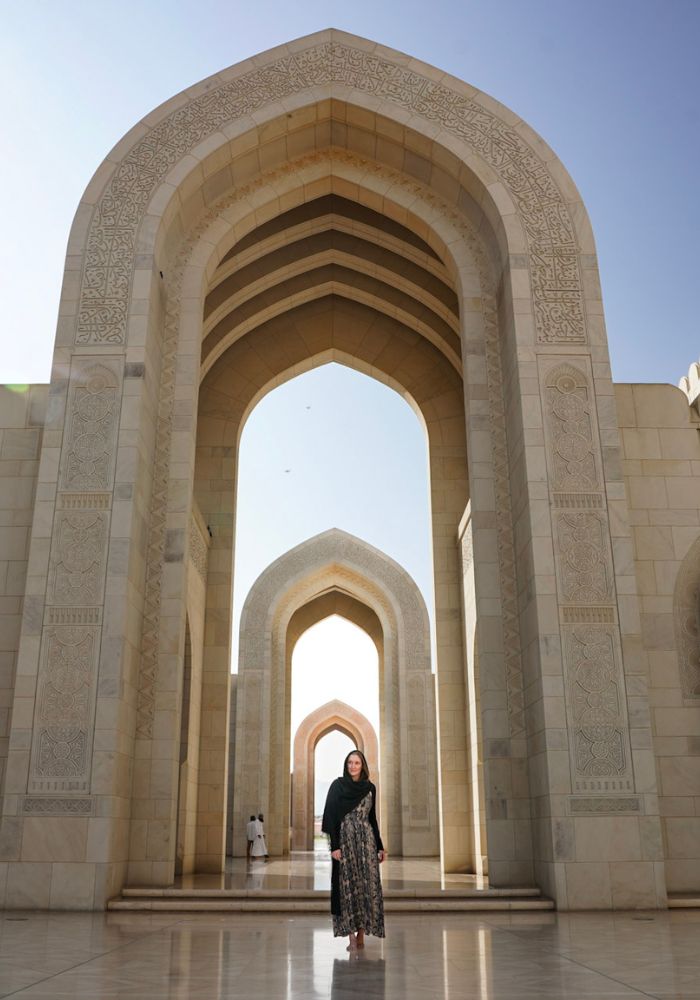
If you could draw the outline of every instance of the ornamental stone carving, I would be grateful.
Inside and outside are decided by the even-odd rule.
[[[52,562],[49,588],[47,596],[48,604],[63,605],[93,605],[101,602],[107,544],[107,514],[98,511],[86,512],[72,512],[61,512],[57,515],[54,534],[55,553]]]
[[[594,491],[600,488],[599,465],[595,449],[591,408],[591,387],[589,378],[584,372],[570,364],[558,366],[548,373],[544,381],[545,415],[550,472],[550,488],[555,491]],[[573,506],[572,502],[565,502],[565,506]],[[596,505],[587,502],[585,506]]]
[[[190,546],[189,553],[192,564],[203,581],[206,581],[207,566],[208,560],[208,542],[205,538],[197,519],[193,516],[190,521]]]
[[[54,815],[77,816],[91,816],[94,811],[94,799],[87,797],[74,798],[66,797],[54,797],[28,796],[23,799],[22,812],[26,815]]]
[[[586,604],[604,604],[613,600],[612,566],[607,539],[607,521],[603,514],[576,512],[564,512],[556,515],[557,552],[561,594],[566,602]]]
[[[60,488],[64,490],[96,491],[109,489],[112,484],[121,393],[121,360],[100,358],[99,364],[94,358],[73,358],[67,405],[67,429]]]
[[[571,751],[573,788],[575,792],[605,791],[630,791],[634,789],[623,676],[615,631],[608,627],[567,627],[564,634],[565,644],[566,694]]]
[[[77,344],[125,344],[129,293],[131,287],[137,228],[159,183],[173,166],[203,140],[230,123],[260,111],[266,105],[316,87],[346,87],[368,94],[373,100],[396,105],[445,129],[472,147],[499,176],[518,208],[531,251],[529,260],[538,342],[584,344],[586,337],[576,236],[569,210],[545,163],[515,129],[471,97],[374,53],[369,53],[339,40],[317,44],[254,69],[194,99],[165,118],[134,145],[119,164],[93,214],[87,242],[76,336]]]
[[[44,654],[40,675],[31,763],[30,791],[60,792],[65,791],[89,792],[91,737],[94,720],[94,700],[96,665],[98,649],[98,630],[94,628],[71,628],[57,627],[47,629],[44,638]]]

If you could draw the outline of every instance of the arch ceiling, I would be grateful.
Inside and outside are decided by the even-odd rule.
[[[408,228],[367,207],[331,193],[304,203],[257,227],[232,247],[215,270],[205,302],[202,355],[203,365],[223,342],[230,344],[275,313],[279,315],[305,299],[332,295],[365,303],[386,315],[399,317],[407,328],[424,333],[457,362],[460,356],[458,298],[445,266],[434,251]]]

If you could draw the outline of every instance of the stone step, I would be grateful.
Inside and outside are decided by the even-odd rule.
[[[123,891],[122,895],[108,903],[108,910],[113,911],[209,912],[292,912],[325,913],[329,910],[329,895],[327,891],[313,890],[284,890],[180,889],[139,889],[132,887]],[[553,901],[541,897],[538,889],[519,888],[515,889],[459,890],[387,890],[384,895],[386,912],[462,912],[532,910],[554,910]]]
[[[700,893],[668,893],[668,908],[681,909],[689,909],[700,908]]]
[[[122,898],[191,898],[204,899],[208,898],[221,899],[283,899],[328,900],[329,896],[328,890],[314,889],[272,889],[198,888],[164,887],[125,887],[122,891]],[[537,887],[494,888],[478,889],[470,887],[454,888],[442,890],[437,888],[385,888],[383,894],[385,899],[443,899],[526,898],[536,898],[542,895]]]

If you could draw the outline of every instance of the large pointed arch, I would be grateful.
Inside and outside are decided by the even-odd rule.
[[[281,47],[202,82],[149,114],[111,152],[84,193],[70,236],[31,550],[19,661],[30,682],[14,693],[5,811],[20,845],[38,810],[62,830],[80,818],[87,895],[99,905],[126,880],[167,885],[174,871],[179,717],[182,692],[186,597],[197,447],[211,448],[211,476],[197,476],[212,540],[207,573],[202,743],[201,810],[212,822],[198,828],[197,864],[220,871],[225,810],[205,811],[224,786],[228,671],[236,441],[246,410],[229,427],[203,410],[216,398],[208,391],[227,366],[230,384],[246,376],[226,365],[232,351],[247,352],[259,394],[335,349],[414,400],[410,382],[423,386],[430,451],[443,792],[448,779],[453,827],[444,834],[445,853],[455,868],[468,864],[463,762],[467,736],[462,596],[464,551],[473,558],[490,877],[494,884],[537,881],[565,905],[581,871],[560,847],[562,826],[591,822],[580,811],[614,812],[614,795],[638,790],[636,774],[650,773],[642,741],[630,742],[627,700],[622,695],[614,739],[629,752],[596,746],[614,773],[601,790],[591,775],[576,683],[582,650],[605,648],[614,689],[625,692],[623,651],[638,647],[638,617],[622,560],[614,560],[608,504],[625,520],[618,428],[610,400],[612,388],[592,234],[578,192],[553,152],[519,117],[469,85],[372,42],[330,29]],[[264,335],[286,316],[290,346],[295,318],[330,309],[323,335],[281,366]],[[570,571],[572,530],[586,530],[606,573],[601,602],[589,606]],[[332,343],[327,329],[350,309],[370,311],[363,346]],[[55,906],[65,899],[59,847],[48,863],[56,879]],[[433,368],[460,381],[445,394],[430,392]],[[305,209],[327,196],[355,203],[375,216],[337,203]],[[468,499],[470,515],[460,551],[455,538]],[[64,699],[78,683],[82,694],[67,719]],[[96,833],[103,817],[114,817],[108,837]],[[55,699],[44,694],[58,679],[67,686]],[[576,374],[554,378],[564,362]],[[451,408],[459,389],[462,411]]]

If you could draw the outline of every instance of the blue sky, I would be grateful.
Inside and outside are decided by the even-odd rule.
[[[48,381],[65,243],[75,207],[88,180],[112,145],[147,112],[177,92],[224,67],[287,40],[331,25],[378,40],[466,79],[516,111],[553,146],[578,185],[591,216],[598,245],[614,376],[619,381],[677,381],[700,353],[700,324],[697,319],[695,242],[700,226],[700,200],[698,196],[700,2],[691,0],[468,0],[422,4],[414,0],[288,3],[152,0],[22,0],[0,0],[0,89],[5,142],[0,171],[0,206],[3,222],[0,253],[3,342],[0,377],[4,381]]]
[[[2,319],[0,378],[3,382],[48,382],[65,246],[72,217],[84,187],[112,145],[146,113],[173,94],[231,64],[284,41],[331,26],[369,37],[440,67],[484,90],[522,116],[557,152],[582,192],[597,240],[614,377],[618,381],[677,381],[700,355],[696,243],[700,227],[698,189],[700,0],[469,0],[441,2],[268,3],[158,0],[0,0],[0,80],[4,145],[0,166],[0,315]],[[431,601],[425,443],[415,416],[390,390],[334,366],[287,384],[261,402],[245,430],[242,453],[238,607],[252,581],[270,561],[309,536],[334,525],[359,534],[403,563]]]

